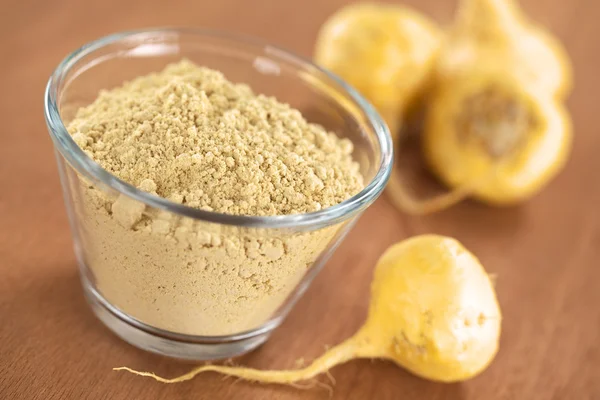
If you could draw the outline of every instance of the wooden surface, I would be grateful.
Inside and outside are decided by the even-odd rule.
[[[590,0],[523,0],[525,8],[543,23],[551,27],[564,42],[575,63],[576,89],[568,103],[575,121],[576,140],[572,158],[565,172],[535,199],[520,207],[498,210],[468,202],[444,213],[425,218],[411,218],[398,215],[383,196],[363,217],[350,236],[270,342],[237,362],[263,368],[292,367],[301,356],[309,360],[321,353],[325,345],[336,343],[353,333],[365,316],[372,267],[379,254],[390,244],[415,233],[434,232],[455,236],[480,257],[490,272],[498,273],[497,289],[504,316],[501,349],[494,363],[480,376],[466,383],[448,385],[431,383],[412,376],[390,363],[378,361],[357,361],[335,368],[335,399],[571,399],[600,399],[600,144],[598,103],[600,60],[600,3]],[[190,366],[145,353],[118,340],[94,318],[83,300],[50,141],[43,121],[42,100],[46,79],[58,62],[70,51],[89,40],[114,31],[167,24],[195,25],[231,30],[259,36],[305,55],[310,55],[318,27],[330,13],[343,4],[343,0],[299,1],[268,0],[188,1],[184,2],[107,0],[100,2],[3,0],[0,15],[0,45],[3,55],[0,65],[0,349],[0,399],[147,399],[327,399],[327,393],[318,389],[303,391],[285,387],[252,385],[207,374],[191,382],[170,386],[110,370],[115,366],[125,365],[171,375],[187,370]],[[453,2],[411,0],[414,5],[444,23],[450,19]]]

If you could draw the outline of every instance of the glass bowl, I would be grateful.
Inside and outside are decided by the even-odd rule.
[[[257,40],[219,32],[195,29],[154,29],[116,34],[89,43],[69,55],[57,68],[49,80],[45,94],[45,117],[54,146],[84,292],[95,314],[109,328],[124,340],[140,348],[172,357],[199,360],[228,358],[248,351],[263,343],[286,316],[348,232],[357,218],[381,193],[389,176],[392,163],[392,145],[388,129],[373,108],[356,91],[332,74],[293,54]],[[268,217],[219,214],[188,207],[142,191],[107,172],[80,149],[65,128],[79,107],[91,104],[101,90],[115,87],[132,78],[161,70],[168,64],[185,58],[202,66],[222,71],[230,81],[247,83],[255,92],[272,96],[300,110],[308,120],[351,140],[354,145],[353,155],[365,180],[365,189],[340,204],[311,213]]]

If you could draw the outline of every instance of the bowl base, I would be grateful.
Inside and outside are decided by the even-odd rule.
[[[128,343],[143,350],[173,358],[197,361],[204,361],[226,359],[241,355],[255,349],[266,341],[281,321],[275,321],[262,327],[238,336],[233,335],[214,338],[204,341],[200,339],[192,341],[182,339],[186,335],[173,335],[178,337],[168,337],[138,326],[140,323],[132,323],[131,318],[114,308],[93,286],[83,275],[82,280],[85,297],[97,318],[114,333]]]

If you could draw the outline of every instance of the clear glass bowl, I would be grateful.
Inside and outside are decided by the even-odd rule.
[[[141,348],[168,356],[199,360],[227,358],[249,351],[264,342],[285,317],[347,233],[356,219],[382,193],[392,165],[392,143],[385,124],[371,106],[354,90],[332,74],[295,55],[260,41],[218,32],[192,29],[158,29],[116,34],[90,43],[70,54],[57,68],[49,80],[45,95],[45,117],[54,145],[84,291],[93,311],[109,328],[126,341]],[[367,184],[362,191],[338,205],[307,214],[263,217],[226,215],[194,209],[139,190],[104,170],[80,149],[65,128],[79,107],[90,104],[101,90],[119,86],[126,80],[160,70],[166,65],[184,58],[223,72],[230,81],[247,83],[255,92],[273,96],[300,110],[310,122],[316,122],[354,143],[354,155]]]

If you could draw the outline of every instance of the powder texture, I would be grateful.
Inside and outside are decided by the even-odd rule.
[[[363,185],[358,165],[352,158],[353,144],[305,120],[298,111],[272,98],[254,94],[248,86],[230,83],[221,73],[185,61],[169,66],[162,72],[138,78],[117,88],[102,92],[92,104],[79,110],[68,128],[77,144],[91,157],[111,173],[143,190],[189,206],[222,213],[254,215],[278,215],[313,211],[339,203],[358,192]],[[232,227],[196,220],[148,207],[124,195],[103,190],[72,171],[68,174],[77,222],[76,234],[83,250],[83,261],[90,270],[97,290],[109,302],[125,313],[149,325],[174,332],[197,335],[227,335],[256,328],[270,319],[294,291],[310,267],[321,262],[323,253],[344,231],[342,224],[303,232]]]
[[[75,140],[91,157],[116,176],[142,189],[193,207],[230,214],[259,215],[276,215],[316,211],[339,203],[362,189],[362,178],[351,156],[353,145],[348,139],[341,139],[317,125],[308,123],[299,112],[273,98],[254,94],[247,85],[230,83],[221,73],[185,61],[168,67],[161,73],[138,78],[120,88],[103,92],[93,104],[80,110],[68,128]]]

